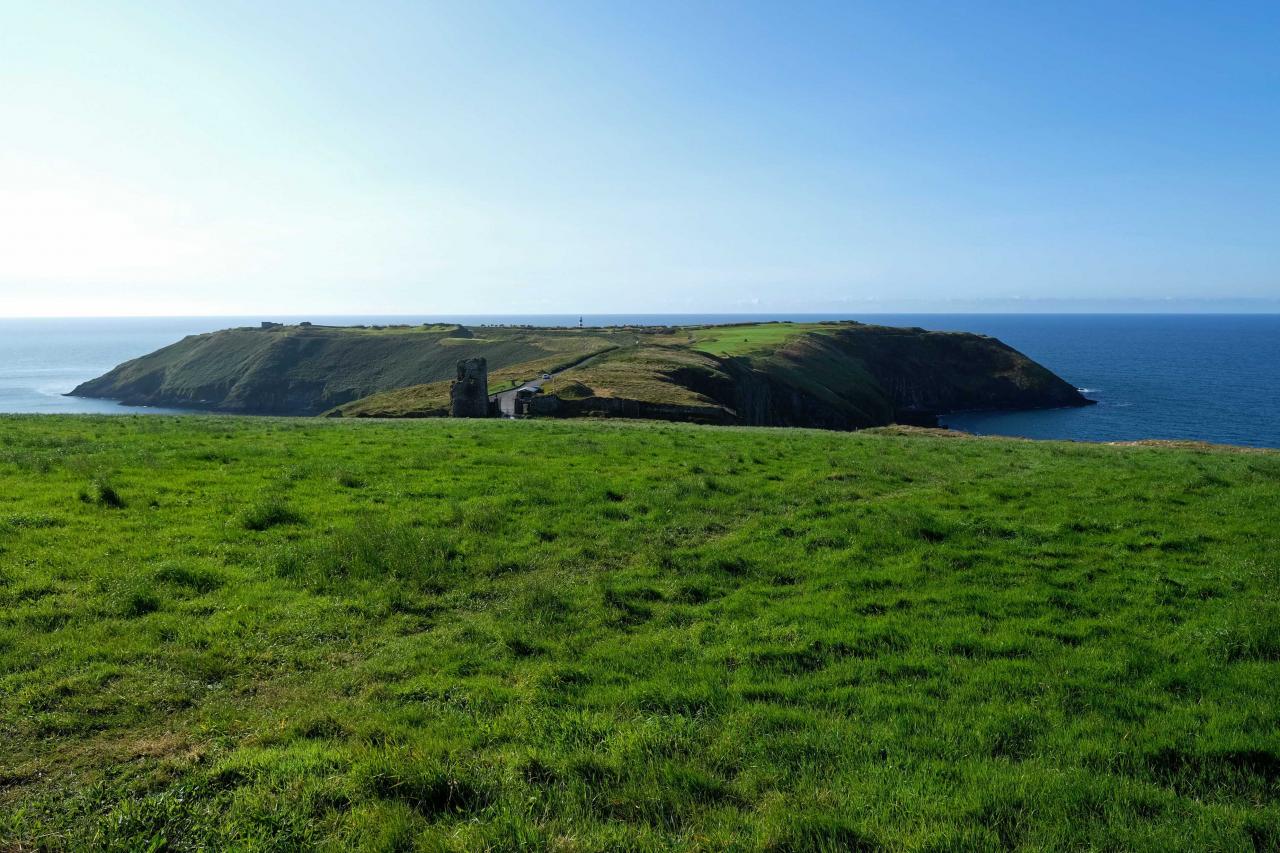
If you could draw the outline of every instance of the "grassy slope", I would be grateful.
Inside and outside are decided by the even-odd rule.
[[[732,382],[716,359],[706,356],[727,357],[746,356],[767,357],[789,341],[808,333],[820,333],[830,328],[824,324],[755,323],[676,329],[669,335],[652,336],[640,345],[622,348],[582,369],[572,371],[545,386],[546,392],[571,398],[589,395],[627,399],[648,403],[677,406],[722,406],[688,385],[688,377],[700,374],[703,382],[716,381]],[[870,379],[860,374],[857,381]]]
[[[431,383],[427,383],[376,393],[334,408],[327,414],[336,417],[395,418],[418,417],[445,417],[450,415],[450,393],[452,379]],[[510,385],[499,377],[490,374],[490,392],[503,390]]]
[[[865,361],[835,340],[829,332],[815,331],[812,333],[787,339],[771,350],[758,351],[748,356],[757,367],[787,384],[845,411],[868,423],[886,423],[892,421],[895,413],[894,403],[868,370]],[[937,369],[936,365],[921,371],[923,376]]]
[[[595,396],[610,397],[679,406],[718,406],[716,402],[671,378],[671,374],[683,371],[696,371],[730,381],[720,370],[718,363],[702,354],[685,348],[646,345],[622,348],[581,368],[565,373],[543,387],[546,392],[571,398],[583,394],[585,389]]]
[[[425,327],[333,328],[232,329],[193,337],[120,366],[104,377],[85,384],[77,392],[123,398],[131,402],[186,404],[209,401],[222,410],[314,414],[378,392],[452,380],[458,359],[484,356],[494,371],[522,364],[525,370],[567,364],[613,345],[611,333],[592,330],[529,330],[511,327],[463,330],[450,326]]]
[[[1008,388],[1047,389],[1056,386],[1072,399],[1078,395],[1043,367],[993,340],[978,336],[845,323],[767,323],[680,329],[639,346],[624,347],[545,386],[548,393],[571,397],[615,397],[663,405],[730,407],[736,405],[732,391],[718,400],[706,396],[708,387],[732,388],[728,360],[769,378],[777,389],[791,389],[858,426],[890,423],[901,411],[946,409],[945,400],[961,408],[1016,407]]]
[[[1280,455],[633,423],[7,417],[0,421],[0,833],[9,847],[141,850],[163,838],[170,848],[512,848],[521,843],[567,850],[762,847],[780,849],[1273,849],[1280,844]]]

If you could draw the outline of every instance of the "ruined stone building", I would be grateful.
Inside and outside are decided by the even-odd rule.
[[[486,358],[466,358],[457,362],[457,377],[450,387],[450,414],[454,417],[468,417],[481,418],[490,416],[490,409],[487,378],[487,365]]]

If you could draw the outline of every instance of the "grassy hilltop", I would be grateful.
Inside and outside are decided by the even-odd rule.
[[[194,336],[127,363],[75,389],[76,395],[117,399],[134,404],[196,407],[235,413],[330,415],[353,417],[427,417],[448,414],[449,384],[460,358],[486,357],[495,392],[548,372],[559,374],[545,389],[552,403],[538,413],[553,416],[609,415],[747,425],[813,426],[848,429],[900,422],[932,423],[938,413],[967,409],[1017,409],[1088,404],[1075,389],[1030,359],[990,337],[849,323],[756,323],[716,326],[567,329],[437,326],[240,328]]]
[[[1278,849],[1280,830],[1280,454],[641,423],[300,420],[157,417],[0,417],[0,848],[13,849],[725,850]]]

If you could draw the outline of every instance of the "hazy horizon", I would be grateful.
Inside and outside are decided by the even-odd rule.
[[[1134,8],[1094,2],[1059,6],[818,4],[482,4],[319,6],[299,2],[194,4],[179,7],[74,2],[9,5],[0,34],[5,111],[0,112],[0,316],[214,316],[286,313],[748,313],[1041,311],[1047,302],[1074,311],[1280,311],[1280,5],[1261,3]]]
[[[295,309],[175,314],[171,313],[0,315],[3,320],[113,319],[232,319],[259,318],[264,320],[285,318],[288,323],[304,319],[361,318],[419,318],[552,317],[616,317],[649,316],[690,317],[714,315],[749,318],[844,315],[854,317],[921,315],[1016,315],[1020,314],[1075,315],[1280,315],[1280,300],[1118,300],[1112,301],[1041,300],[995,301],[989,304],[973,301],[960,305],[934,303],[934,307],[914,305],[898,308],[872,303],[826,310],[782,310],[624,311],[558,310],[499,312],[478,310],[444,311],[394,309],[385,311],[311,312]]]

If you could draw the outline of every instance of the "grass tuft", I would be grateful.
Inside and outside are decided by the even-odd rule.
[[[83,502],[95,504],[102,507],[113,509],[123,509],[126,505],[126,501],[114,486],[104,477],[99,476],[94,478],[85,489],[80,492],[80,498]]]
[[[282,497],[274,496],[256,502],[240,514],[240,524],[244,529],[252,531],[264,531],[277,526],[302,524],[304,520],[303,516],[291,507]]]

